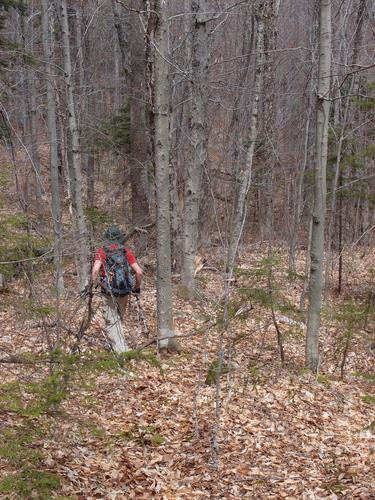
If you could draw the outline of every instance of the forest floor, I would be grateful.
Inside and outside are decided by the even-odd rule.
[[[240,257],[229,308],[229,323],[224,330],[222,300],[223,286],[219,269],[220,263],[211,252],[205,267],[197,274],[202,297],[198,301],[175,300],[175,330],[180,335],[181,353],[156,353],[153,345],[119,359],[106,350],[99,309],[80,344],[80,353],[70,357],[61,351],[53,359],[45,354],[56,333],[56,315],[51,308],[46,286],[38,285],[38,302],[27,299],[27,292],[19,284],[2,294],[0,352],[1,363],[0,410],[0,498],[139,499],[205,499],[296,499],[375,498],[374,295],[372,264],[375,252],[346,255],[346,273],[341,296],[332,293],[327,299],[321,331],[322,362],[318,377],[304,369],[304,319],[297,307],[303,283],[299,276],[287,277],[285,252],[279,251],[267,258],[260,244],[245,249]],[[129,316],[129,343],[134,347],[145,345],[155,334],[155,288],[153,262],[140,260],[146,271],[141,304],[147,321],[149,337],[142,333],[134,301]],[[86,303],[78,298],[66,273],[71,292],[61,303],[62,341],[66,354],[75,341],[74,335],[85,312]],[[281,364],[277,339],[276,324],[283,339],[285,363]],[[217,368],[221,345],[224,353],[222,374],[217,383]],[[347,355],[342,378],[340,369],[346,345]],[[94,309],[99,308],[102,299],[96,295],[93,300]],[[304,264],[300,258],[297,269],[302,273]]]

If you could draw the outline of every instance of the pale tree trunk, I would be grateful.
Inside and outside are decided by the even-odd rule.
[[[261,14],[257,14],[257,29],[255,51],[256,55],[255,66],[255,72],[250,122],[250,125],[246,150],[246,155],[245,164],[236,175],[239,188],[235,201],[231,225],[231,229],[227,256],[226,271],[231,279],[232,273],[238,248],[242,233],[243,227],[245,222],[247,209],[246,204],[246,199],[251,185],[252,167],[256,141],[258,134],[258,123],[259,101],[262,88],[264,64],[264,31],[265,27],[264,20]]]
[[[25,94],[25,120],[26,124],[25,135],[25,142],[28,158],[31,163],[35,178],[35,196],[37,203],[41,203],[42,193],[41,166],[38,148],[37,120],[36,113],[36,95],[35,74],[32,69],[31,63],[26,62],[24,86]],[[34,33],[33,26],[33,13],[31,9],[29,18],[26,24],[23,16],[21,17],[23,42],[24,48],[26,54],[32,54],[34,45],[33,40]]]
[[[73,91],[73,80],[70,50],[69,29],[66,0],[60,0],[62,32],[62,40],[64,59],[64,77],[67,95],[68,121],[72,147],[72,169],[74,178],[73,187],[73,196],[74,212],[76,228],[76,248],[78,267],[77,271],[78,273],[79,285],[82,289],[87,283],[89,278],[89,255],[88,236],[83,206],[83,198],[82,193],[83,187],[81,167],[81,156],[79,135]]]
[[[167,338],[173,336],[173,314],[172,291],[171,260],[170,213],[169,132],[169,94],[168,33],[167,2],[163,0],[154,0],[153,9],[158,17],[155,29],[154,101],[155,129],[154,135],[157,217],[157,312],[158,334],[160,348],[166,348],[170,349],[175,347],[173,339]]]
[[[48,134],[50,150],[50,168],[51,188],[52,210],[54,233],[54,260],[56,272],[56,282],[57,296],[63,292],[64,288],[64,284],[62,270],[62,232],[61,209],[59,178],[59,165],[58,148],[56,107],[53,75],[56,70],[53,64],[53,54],[51,38],[51,25],[53,24],[52,17],[49,12],[48,0],[42,0],[42,32],[46,77],[47,103],[47,116]]]
[[[183,228],[183,236],[184,246],[181,279],[183,295],[187,298],[195,298],[196,294],[194,274],[195,268],[195,259],[197,252],[199,222],[198,217],[201,198],[202,177],[207,163],[207,129],[206,116],[207,94],[208,50],[208,36],[206,24],[207,18],[206,0],[192,0],[192,11],[194,15],[194,22],[192,44],[192,62],[191,67],[192,77],[192,111],[191,122],[192,144],[192,157],[187,170],[185,185]]]
[[[171,99],[171,122],[170,127],[171,149],[171,200],[172,252],[173,270],[178,273],[181,273],[183,254],[183,224],[184,192],[183,179],[185,170],[186,160],[190,144],[185,138],[185,131],[190,128],[191,106],[191,102],[189,98],[191,94],[191,78],[187,77],[181,82],[181,74],[176,71],[174,80],[171,85],[172,98]],[[179,64],[183,66],[187,74],[191,71],[191,57],[192,45],[191,41],[192,37],[194,22],[193,16],[186,14],[183,24],[183,34],[185,43]],[[184,12],[192,13],[192,0],[183,0],[183,6]]]
[[[306,364],[312,371],[317,371],[319,367],[319,337],[321,306],[321,297],[324,284],[323,268],[324,254],[324,236],[326,205],[326,168],[327,162],[328,128],[330,104],[331,52],[331,0],[320,0],[319,45],[319,65],[316,128],[316,161],[314,175],[314,201],[312,219],[313,220],[311,242],[311,259],[309,289],[309,302],[306,339]]]

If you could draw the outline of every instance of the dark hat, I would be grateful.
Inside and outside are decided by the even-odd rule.
[[[124,241],[124,236],[121,230],[115,224],[108,229],[106,231],[104,234],[104,238],[110,242],[113,243],[118,243],[122,244]]]

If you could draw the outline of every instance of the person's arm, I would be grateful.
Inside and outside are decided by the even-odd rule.
[[[102,264],[101,260],[95,260],[94,263],[92,270],[92,283],[96,283],[95,282],[97,278],[102,265]]]
[[[140,289],[141,284],[143,275],[142,269],[140,267],[135,261],[134,263],[130,265],[130,266],[133,271],[135,275],[135,289]]]

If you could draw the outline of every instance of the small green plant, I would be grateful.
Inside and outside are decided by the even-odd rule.
[[[285,294],[284,288],[279,282],[276,275],[279,275],[281,270],[288,277],[288,271],[283,269],[282,261],[279,256],[274,252],[270,252],[268,256],[255,262],[251,270],[239,270],[238,278],[240,285],[237,290],[238,294],[243,301],[250,302],[254,309],[260,309],[260,313],[264,315],[264,309],[268,310],[269,315],[277,334],[277,342],[281,361],[283,365],[285,361],[283,341],[285,336],[280,327],[276,312],[280,312],[293,322],[300,322],[303,318],[303,312],[291,302]],[[288,333],[290,335],[297,333],[298,328],[294,324],[293,328],[289,328]],[[252,314],[254,317],[254,310]]]
[[[375,383],[375,375],[371,373],[365,372],[355,372],[354,371],[353,376],[362,378],[364,380],[367,382],[371,383]]]
[[[112,220],[110,215],[107,211],[100,209],[96,207],[85,208],[85,212],[87,220],[95,231],[99,231],[103,229],[105,225],[108,225]]]
[[[102,122],[99,135],[96,139],[96,148],[106,150],[116,150],[122,149],[130,144],[130,103],[128,99],[127,102],[118,110],[119,111],[107,120]]]
[[[12,427],[9,426],[2,429],[0,435],[0,456],[4,461],[17,470],[16,473],[6,475],[0,482],[0,493],[7,494],[16,494],[18,498],[30,498],[47,499],[51,498],[52,491],[58,489],[60,485],[60,479],[56,475],[43,471],[39,469],[43,459],[43,451],[40,445],[41,437],[45,437],[46,430],[33,419],[23,419],[23,424]]]
[[[356,331],[358,331],[365,323],[367,316],[367,311],[362,302],[351,299],[330,311],[330,316],[336,326],[339,325],[340,330],[343,332],[340,336],[336,350],[336,356],[341,355],[341,361],[340,366],[341,378],[343,378],[347,358],[352,340]]]
[[[323,385],[329,386],[330,385],[330,381],[327,375],[321,372],[316,377],[317,382]]]
[[[7,188],[11,182],[13,166],[9,163],[1,163],[0,166],[0,188]]]
[[[159,434],[156,434],[152,436],[150,440],[151,440],[152,444],[159,446],[165,443],[166,441],[166,440],[163,436]]]
[[[139,437],[142,443],[146,444],[150,444],[156,446],[160,446],[166,442],[166,438],[159,433],[158,432],[158,426],[154,425],[150,425],[146,426],[142,426],[138,428],[138,431],[134,431],[139,434]]]
[[[0,262],[4,262],[0,266],[0,273],[4,274],[7,278],[11,278],[17,276],[25,267],[32,257],[40,256],[39,249],[46,247],[46,240],[27,231],[27,222],[24,213],[18,213],[10,216],[2,217],[0,221]]]
[[[361,397],[362,401],[369,404],[375,404],[375,396],[370,395],[366,394]]]
[[[219,359],[215,359],[210,365],[206,376],[205,384],[208,385],[214,385],[216,382],[218,377],[227,373],[228,373],[229,369],[228,365],[224,363],[222,363],[221,370],[220,369],[220,363]]]
[[[51,499],[60,486],[60,478],[54,474],[42,470],[44,454],[41,444],[50,431],[50,422],[47,417],[52,414],[56,416],[61,410],[62,403],[70,397],[73,390],[85,386],[87,377],[82,377],[83,373],[95,373],[104,371],[116,373],[121,367],[126,367],[133,362],[144,361],[161,370],[160,362],[152,352],[132,351],[116,356],[111,353],[97,353],[68,355],[59,349],[43,355],[23,354],[21,359],[33,367],[45,365],[42,376],[36,370],[31,378],[33,382],[24,382],[18,381],[0,385],[0,402],[5,411],[10,411],[18,416],[22,425],[6,426],[0,427],[0,458],[17,472],[5,476],[0,482],[0,494],[11,495],[21,498]],[[136,431],[145,443],[160,447],[166,439],[158,433],[155,426]],[[93,424],[85,427],[93,434],[103,439],[106,432]],[[132,439],[130,434],[123,438]]]
[[[27,316],[32,318],[36,320],[45,318],[50,315],[54,314],[55,310],[54,306],[50,304],[41,304],[37,303],[33,300],[25,300],[22,304],[23,307]]]

